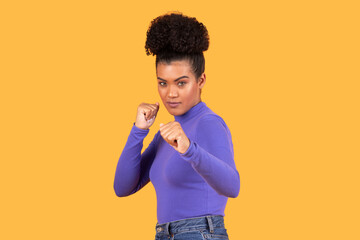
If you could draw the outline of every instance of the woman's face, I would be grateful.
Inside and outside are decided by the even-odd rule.
[[[160,61],[157,65],[156,70],[158,85],[158,91],[163,103],[170,114],[175,115],[173,116],[181,115],[187,112],[188,110],[201,101],[200,94],[200,90],[204,85],[206,80],[205,73],[202,73],[197,83],[195,76],[192,71],[188,60],[183,60],[179,61],[172,61],[169,65]]]

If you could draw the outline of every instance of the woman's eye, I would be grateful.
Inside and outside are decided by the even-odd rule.
[[[159,82],[160,87],[161,86],[165,86],[167,84],[164,82]]]
[[[185,82],[179,82],[179,84],[177,85],[182,86],[186,84],[186,82]]]

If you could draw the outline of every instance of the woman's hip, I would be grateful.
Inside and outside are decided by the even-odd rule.
[[[227,230],[224,223],[224,217],[221,215],[208,215],[206,216],[183,219],[181,220],[173,221],[161,224],[156,224],[155,228],[156,232],[155,240],[186,240],[190,239],[197,240],[207,240],[205,239],[214,240],[229,240]]]

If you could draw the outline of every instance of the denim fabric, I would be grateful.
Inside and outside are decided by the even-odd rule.
[[[157,222],[155,229],[156,233],[155,240],[213,240],[229,240],[228,236],[227,231],[224,224],[224,217],[220,215],[208,215],[201,217],[191,218],[175,221],[167,222],[169,223],[159,224]]]

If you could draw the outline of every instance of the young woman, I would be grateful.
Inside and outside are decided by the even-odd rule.
[[[234,162],[234,155],[231,134],[223,119],[211,110],[201,99],[201,90],[204,86],[206,79],[205,72],[205,62],[203,51],[207,51],[209,44],[209,37],[206,27],[195,19],[179,13],[161,15],[153,20],[148,30],[145,48],[147,55],[156,55],[156,71],[159,95],[167,111],[174,116],[175,120],[165,124],[160,123],[160,128],[147,148],[141,155],[144,140],[154,122],[160,107],[159,103],[142,103],[138,106],[136,120],[133,125],[117,165],[114,183],[114,189],[117,196],[124,197],[135,193],[141,189],[150,181],[155,187],[157,198],[157,209],[156,240],[169,239],[181,240],[186,239],[229,239],[224,223],[224,212],[228,197],[234,198],[238,196],[240,188],[240,178]]]

